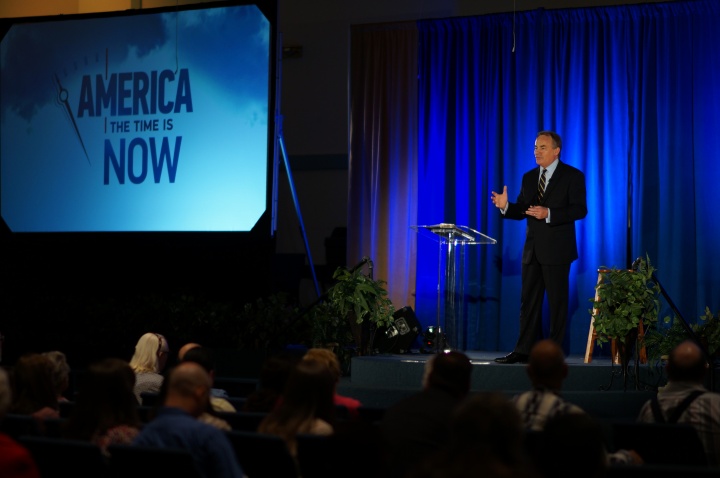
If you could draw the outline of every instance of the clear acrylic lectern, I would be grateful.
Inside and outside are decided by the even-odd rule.
[[[464,284],[465,280],[465,246],[481,244],[496,244],[497,240],[466,226],[442,223],[439,224],[410,226],[419,234],[436,241],[439,247],[438,265],[437,306],[436,352],[440,352],[443,348],[442,333],[444,331],[447,342],[446,348],[463,351],[467,349],[466,325],[464,320],[465,304]]]

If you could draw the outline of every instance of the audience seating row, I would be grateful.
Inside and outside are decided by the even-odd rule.
[[[180,476],[190,478],[202,478],[195,466],[193,459],[189,452],[185,450],[153,448],[149,447],[113,445],[108,448],[110,457],[103,455],[99,447],[84,441],[34,436],[23,436],[19,441],[29,450],[38,466],[42,478],[63,478],[70,476],[77,478],[154,478],[160,476]]]
[[[357,462],[359,456],[369,458],[375,450],[372,437],[358,438],[349,447],[336,437],[325,437],[303,436],[298,438],[298,471],[281,438],[256,433],[260,421],[265,417],[265,413],[249,412],[219,413],[232,426],[233,431],[227,433],[242,466],[251,477],[266,476],[295,476],[299,470],[303,477],[330,476],[337,473],[338,467],[348,467],[350,462]],[[648,424],[623,421],[603,421],[609,450],[628,449],[636,450],[647,463],[639,470],[636,466],[631,469],[639,472],[657,468],[668,470],[678,466],[703,471],[704,457],[699,439],[694,429],[686,425]],[[73,453],[84,453],[94,456],[100,451],[92,445],[75,443],[71,440],[61,439],[62,426],[66,418],[44,420],[39,422],[31,416],[8,414],[0,424],[0,430],[21,441],[36,454],[43,454],[43,462],[58,463],[51,458],[48,448],[74,447]],[[381,408],[359,407],[359,419],[353,422],[376,428],[385,410]],[[83,467],[90,467],[97,461],[93,458],[70,459],[66,455],[60,462],[78,464],[83,462]],[[154,407],[144,406],[139,408],[144,421],[151,421]],[[344,409],[338,408],[339,424],[352,422]],[[622,477],[626,471],[623,467],[613,467],[613,475]],[[132,461],[131,457],[113,465],[116,478],[120,465]],[[183,458],[176,458],[173,463],[181,463]],[[347,450],[352,451],[352,455],[347,455]],[[534,440],[528,440],[530,446]]]

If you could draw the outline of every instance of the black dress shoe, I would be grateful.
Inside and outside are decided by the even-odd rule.
[[[528,361],[528,355],[520,353],[515,352],[511,352],[511,353],[503,357],[496,358],[494,362],[504,364],[525,363],[529,362]]]

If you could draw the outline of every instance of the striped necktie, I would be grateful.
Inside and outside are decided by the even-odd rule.
[[[538,184],[538,202],[541,203],[543,199],[545,191],[546,185],[546,177],[547,169],[543,169],[543,171]]]

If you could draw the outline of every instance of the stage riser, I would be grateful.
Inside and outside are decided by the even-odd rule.
[[[420,387],[428,355],[377,355],[352,358],[351,368],[351,383],[355,386],[369,386],[379,388],[398,388],[403,389]],[[625,385],[619,366],[612,366],[609,360],[603,362],[568,364],[569,374],[563,385],[563,391],[598,391],[604,388],[618,391],[635,390],[635,375],[632,367]],[[471,389],[475,391],[505,391],[526,390],[531,387],[524,364],[495,364],[487,357],[471,357],[473,367]],[[665,383],[664,374],[660,368],[643,365],[639,367],[639,383],[643,389],[650,387],[654,388]]]

